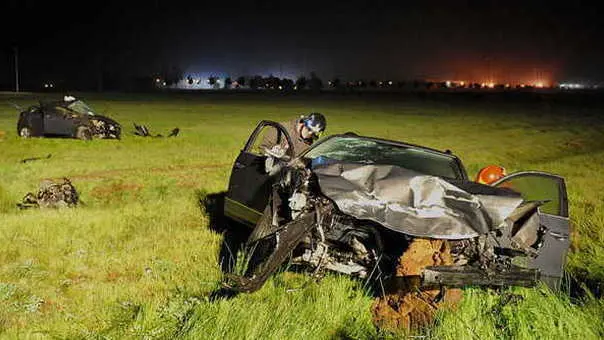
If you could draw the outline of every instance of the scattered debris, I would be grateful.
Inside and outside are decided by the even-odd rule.
[[[79,195],[69,179],[63,178],[62,182],[49,180],[45,180],[40,184],[40,188],[35,196],[32,192],[26,194],[22,200],[22,202],[17,204],[20,209],[35,208],[51,208],[74,207],[79,203]]]
[[[48,156],[42,157],[35,157],[22,159],[20,162],[23,163],[27,163],[27,162],[51,158],[52,155],[50,154],[46,155]]]
[[[153,135],[152,136],[148,128],[144,125],[138,125],[135,123],[133,123],[135,130],[134,134],[139,136],[146,137],[165,137],[161,134]],[[178,128],[174,128],[167,137],[175,137],[179,135],[180,129]]]

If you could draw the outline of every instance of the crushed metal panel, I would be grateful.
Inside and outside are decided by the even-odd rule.
[[[470,238],[486,233],[503,222],[508,215],[523,202],[521,197],[486,195],[473,195],[438,177],[430,176],[392,165],[368,165],[348,163],[341,163],[314,168],[322,193],[333,200],[341,211],[356,218],[375,221],[392,230],[414,236],[447,239],[461,239]]]

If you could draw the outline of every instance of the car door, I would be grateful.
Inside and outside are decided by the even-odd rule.
[[[538,208],[539,224],[543,231],[537,256],[528,259],[527,267],[539,269],[541,273],[541,280],[554,289],[558,288],[562,277],[567,254],[570,243],[570,229],[567,192],[564,178],[559,176],[543,172],[531,171],[513,173],[491,184],[496,187],[503,187],[514,190],[522,195],[523,199],[528,201],[547,200],[549,201]]]
[[[34,108],[24,113],[24,121],[18,123],[19,127],[28,126],[31,128],[33,136],[42,136],[44,133],[44,118],[42,110],[38,108]]]
[[[270,136],[276,137],[277,141],[288,146],[292,145],[291,138],[286,130],[281,124],[270,121],[261,121],[250,136],[244,147],[240,152],[234,163],[230,177],[228,191],[225,198],[225,216],[253,225],[262,214],[272,190],[274,179],[267,174],[265,167],[266,156],[263,149],[263,141]],[[294,156],[292,147],[286,147],[286,154],[290,157]]]
[[[45,134],[52,135],[71,135],[74,129],[74,125],[72,120],[68,118],[69,114],[68,110],[62,107],[58,106],[49,106],[44,111],[44,118]]]

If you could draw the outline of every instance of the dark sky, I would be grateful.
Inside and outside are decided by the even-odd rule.
[[[56,79],[65,81],[95,79],[98,72],[141,75],[176,67],[188,74],[249,75],[258,74],[294,77],[314,71],[324,79],[337,76],[343,79],[368,78],[412,79],[417,78],[507,82],[604,80],[604,11],[602,5],[594,6],[592,2],[572,1],[558,4],[552,1],[418,1],[414,3],[375,1],[239,1],[191,2],[175,0],[123,1],[88,1],[84,2],[9,0],[2,3],[0,86],[14,86],[13,46],[18,46],[20,73],[24,84]]]

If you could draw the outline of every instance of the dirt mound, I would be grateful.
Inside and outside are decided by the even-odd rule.
[[[372,306],[373,320],[376,326],[382,329],[397,330],[404,328],[410,330],[420,329],[431,324],[438,308],[455,306],[462,298],[462,290],[456,289],[418,290],[418,277],[424,267],[434,265],[452,265],[452,260],[448,243],[443,240],[415,239],[410,245],[408,249],[399,259],[396,271],[396,277],[402,277],[409,282],[404,288],[400,287],[397,291],[389,292],[384,296],[375,300]]]

